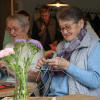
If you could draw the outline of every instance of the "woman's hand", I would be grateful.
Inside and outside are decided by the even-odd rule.
[[[51,57],[55,52],[54,50],[48,50],[47,52],[46,50],[44,56],[47,58]]]
[[[53,67],[56,68],[66,69],[69,65],[69,61],[68,61],[65,59],[60,57],[56,57],[56,58],[46,60],[46,63],[49,63],[47,64]]]
[[[44,58],[40,58],[42,59],[39,59],[37,63],[36,68],[39,69],[46,63],[46,59]]]
[[[4,67],[6,67],[6,63],[2,61],[0,61],[0,69]]]

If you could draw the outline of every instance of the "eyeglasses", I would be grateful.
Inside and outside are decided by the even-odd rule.
[[[60,30],[61,32],[68,31],[72,30],[73,25],[76,24],[75,22],[69,25],[67,23],[65,26],[60,28]]]
[[[7,28],[7,30],[9,33],[14,32],[17,30],[14,28]]]
[[[9,26],[7,29],[7,30],[9,33],[18,31],[19,29],[20,28],[14,27],[10,28]]]

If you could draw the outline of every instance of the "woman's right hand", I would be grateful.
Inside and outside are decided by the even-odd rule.
[[[38,60],[36,67],[37,69],[41,69],[42,66],[46,63],[46,59],[44,58],[42,58]]]
[[[0,61],[0,69],[3,69],[1,68],[6,67],[6,63],[2,61]]]

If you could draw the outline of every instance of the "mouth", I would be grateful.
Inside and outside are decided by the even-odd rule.
[[[17,37],[15,36],[10,36],[14,39]]]
[[[71,36],[73,34],[69,32],[66,33],[63,33],[64,36]]]

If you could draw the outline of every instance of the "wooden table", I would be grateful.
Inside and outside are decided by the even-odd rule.
[[[100,100],[100,98],[92,96],[80,95],[72,95],[68,96],[58,97],[57,100]]]
[[[93,96],[79,95],[77,94],[78,95],[62,96],[62,97],[28,97],[28,99],[27,100],[100,100],[100,98],[94,97]],[[2,100],[13,100],[12,97],[14,95],[14,90],[15,90],[15,88],[7,88],[7,89],[2,89],[2,90],[0,90],[0,97],[6,97],[3,99]],[[28,83],[28,91],[29,93],[32,93],[37,86],[37,84],[36,83],[30,82]],[[37,93],[38,95],[39,93]],[[8,95],[9,97],[7,97]],[[37,91],[38,92],[38,91]],[[0,99],[1,100],[1,99]]]
[[[67,96],[57,97],[28,97],[28,99],[26,100],[100,100],[100,98],[95,97],[91,96],[79,95],[69,95],[71,96]],[[10,98],[5,98],[1,100],[13,100],[13,99],[9,97]]]
[[[0,97],[7,97],[7,96],[13,96],[14,95],[14,90],[15,90],[15,88],[7,88],[7,89],[2,89],[0,90]],[[28,83],[28,93],[32,93],[33,91],[37,87],[37,84],[36,83]],[[38,92],[38,91],[37,91]],[[38,94],[38,93],[37,94]]]

